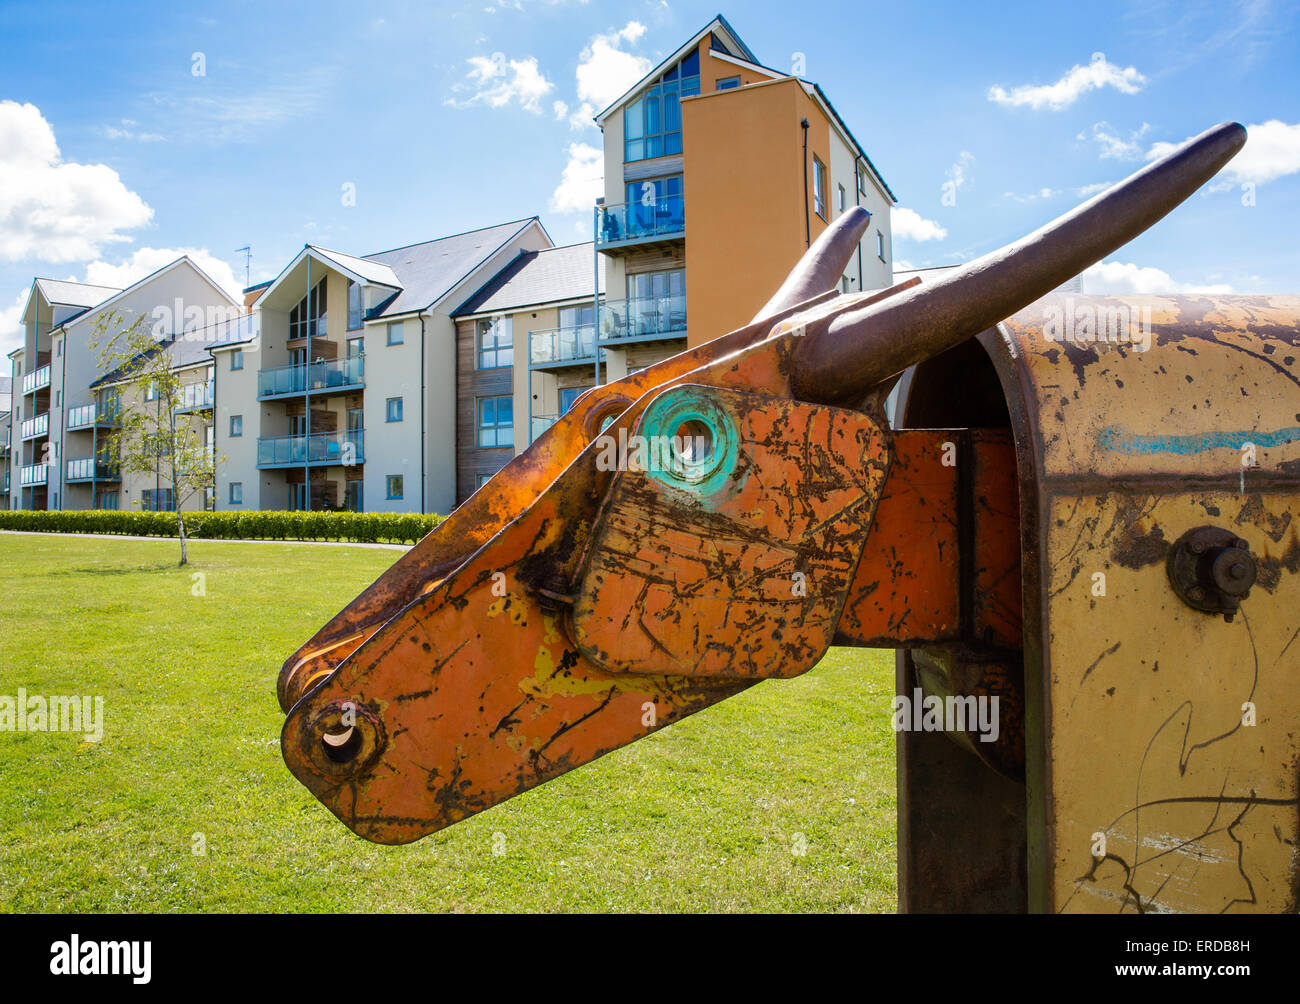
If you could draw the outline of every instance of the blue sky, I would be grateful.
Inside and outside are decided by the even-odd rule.
[[[1300,16],[1294,3],[1246,2],[1005,3],[743,2],[521,0],[456,3],[70,3],[0,3],[0,350],[16,345],[17,308],[34,274],[121,285],[190,250],[222,281],[244,285],[243,245],[253,246],[252,281],[272,278],[306,241],[360,255],[538,213],[558,244],[587,238],[599,135],[589,115],[721,11],[764,63],[785,71],[802,52],[808,78],[820,83],[900,199],[893,247],[898,264],[939,265],[970,259],[1025,233],[1139,167],[1154,153],[1229,118],[1257,128],[1233,167],[1161,225],[1109,258],[1088,280],[1097,291],[1299,291],[1300,127]]]

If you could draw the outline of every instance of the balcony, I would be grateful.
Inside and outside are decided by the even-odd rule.
[[[27,440],[48,435],[49,419],[49,413],[46,411],[22,422],[20,428],[20,439]]]
[[[595,361],[595,329],[592,324],[529,331],[529,364],[535,366],[568,365]]]
[[[190,413],[213,409],[214,403],[214,380],[209,379],[203,382],[185,385],[180,388],[180,401],[176,413]]]
[[[12,427],[6,427],[3,431],[3,436],[0,440],[0,457],[8,455],[11,449],[12,435]]]
[[[684,293],[670,295],[633,298],[607,301],[601,305],[601,342],[605,345],[624,342],[686,337],[686,297]]]
[[[66,480],[70,483],[98,480],[120,480],[118,469],[115,465],[101,459],[93,458],[68,460]]]
[[[73,408],[68,411],[68,431],[74,431],[99,427],[114,427],[118,424],[119,410],[114,406],[101,407],[94,403]]]
[[[685,237],[684,195],[662,196],[649,205],[637,202],[601,206],[597,207],[596,240],[598,249],[615,253],[650,244],[665,243]]]
[[[535,441],[552,426],[553,426],[560,416],[557,415],[537,415],[531,416],[530,423],[530,443]]]
[[[345,359],[314,363],[307,365],[293,365],[260,370],[258,376],[258,399],[263,400],[321,392],[328,393],[364,388],[364,357],[358,356]]]
[[[312,465],[337,465],[350,466],[364,463],[364,430],[351,430],[344,432],[323,433],[304,436],[259,437],[257,463],[258,469],[293,467]]]
[[[24,395],[49,387],[51,380],[51,366],[47,364],[27,374],[23,378],[22,390]]]
[[[48,476],[48,464],[39,464],[20,467],[19,483],[22,488],[46,486]]]

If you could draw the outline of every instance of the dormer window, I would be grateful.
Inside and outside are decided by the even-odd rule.
[[[624,108],[625,163],[682,153],[680,98],[700,93],[699,64],[698,50],[694,50],[656,79],[648,89]]]

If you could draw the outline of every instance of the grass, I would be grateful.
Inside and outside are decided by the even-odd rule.
[[[815,670],[796,680],[768,682],[563,777],[410,846],[392,848],[369,844],[351,834],[290,775],[281,761],[275,679],[283,659],[398,556],[394,550],[191,541],[191,567],[176,568],[177,543],[2,535],[0,544],[0,694],[103,694],[106,734],[98,745],[66,733],[0,733],[0,911],[892,911],[895,907],[895,815],[891,653],[834,649]],[[198,572],[207,595],[191,595]],[[194,854],[199,833],[207,854]]]

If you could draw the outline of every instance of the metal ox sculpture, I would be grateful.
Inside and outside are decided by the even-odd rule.
[[[585,394],[566,415],[289,657],[279,677],[283,755],[291,772],[350,829],[369,840],[398,845],[444,828],[767,679],[802,675],[834,644],[897,648],[899,694],[918,706],[961,707],[972,698],[998,698],[997,740],[976,733],[973,719],[931,734],[916,711],[899,715],[900,907],[909,910],[1296,910],[1300,742],[1297,490],[1300,486],[1299,301],[1294,297],[1069,298],[1051,291],[1152,226],[1215,175],[1246,141],[1243,127],[1220,124],[1039,231],[940,278],[852,296],[833,291],[870,218],[854,208],[828,228],[750,325]],[[1147,347],[1110,323],[1132,310],[1151,338]],[[896,429],[884,419],[884,396],[899,385]]]

